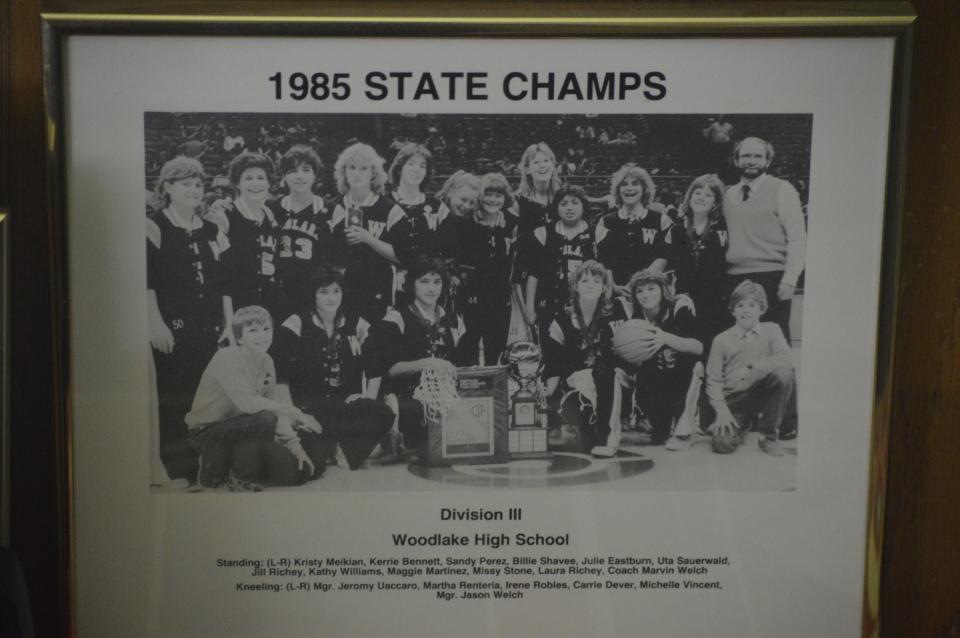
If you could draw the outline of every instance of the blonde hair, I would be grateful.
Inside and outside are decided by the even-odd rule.
[[[239,340],[241,338],[244,328],[250,326],[268,326],[272,328],[273,324],[272,318],[267,310],[260,306],[253,305],[243,307],[237,310],[232,317],[231,326],[235,338]]]
[[[185,156],[178,156],[165,163],[161,169],[155,188],[156,197],[162,201],[164,206],[168,206],[171,198],[164,188],[166,184],[193,178],[199,178],[202,182],[207,179],[202,165],[197,159]]]
[[[533,184],[533,178],[529,171],[529,167],[537,153],[541,153],[549,159],[553,165],[553,170],[548,187],[548,201],[552,200],[556,192],[563,185],[557,169],[556,155],[544,141],[528,146],[521,158],[518,168],[521,180],[516,195],[530,200],[534,195],[536,190]]]
[[[768,306],[768,299],[765,291],[762,286],[750,280],[744,280],[732,291],[729,303],[729,308],[732,312],[736,305],[740,302],[749,299],[754,300],[759,306],[761,310],[761,315],[767,312]]]
[[[356,143],[343,150],[337,159],[334,168],[335,178],[338,190],[342,194],[346,194],[349,190],[345,172],[347,161],[357,160],[364,165],[371,165],[371,190],[379,195],[383,194],[388,178],[384,165],[385,160],[370,145],[363,143]]]

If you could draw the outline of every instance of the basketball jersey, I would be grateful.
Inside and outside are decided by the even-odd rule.
[[[229,226],[228,232],[231,248],[225,255],[224,263],[228,271],[228,291],[232,298],[234,310],[251,305],[262,305],[273,315],[278,311],[279,293],[276,268],[277,234],[282,222],[267,206],[263,206],[263,218],[258,222],[241,213],[242,202],[238,201],[225,213]]]
[[[579,232],[570,236],[561,232],[562,226],[560,221],[536,228],[534,234],[537,243],[533,245],[538,254],[532,261],[533,265],[531,273],[537,277],[537,309],[552,314],[558,311],[568,303],[570,295],[570,278],[584,261],[597,258],[593,231],[585,221],[580,221]]]
[[[338,396],[345,398],[351,394],[360,393],[362,388],[362,372],[361,347],[370,325],[363,319],[349,319],[344,315],[338,316],[333,334],[329,336],[315,312],[304,312],[288,319],[282,326],[298,337],[287,350],[291,360],[287,364],[293,397],[297,405],[307,405],[322,396]]]
[[[358,204],[349,202],[346,197],[336,206],[331,219],[331,227],[340,265],[344,270],[344,283],[352,308],[362,313],[379,314],[393,303],[394,277],[394,265],[367,245],[347,245],[345,232],[349,210],[359,211],[359,223],[374,237],[391,245],[398,260],[403,261],[408,260],[411,241],[410,224],[402,209],[388,198],[372,193],[367,200]],[[381,318],[368,316],[371,321]]]
[[[464,222],[460,264],[469,268],[469,272],[463,292],[467,303],[472,304],[487,302],[506,302],[511,297],[510,276],[512,266],[513,248],[516,241],[518,221],[516,216],[512,213],[501,211],[493,226],[480,222],[475,219]]]
[[[647,208],[645,216],[634,219],[623,218],[621,211],[606,214],[599,221],[595,230],[598,260],[613,273],[614,281],[619,285],[625,285],[634,273],[648,268],[655,259],[671,260],[674,239],[671,230],[672,223],[667,216]]]
[[[229,245],[217,225],[205,220],[196,228],[186,229],[174,224],[163,210],[150,215],[147,220],[147,289],[155,291],[160,314],[177,341],[181,332],[218,334],[222,326],[222,298],[224,294],[223,268],[220,262],[221,254]]]
[[[411,246],[410,253],[415,256],[424,255],[431,258],[452,259],[456,257],[459,245],[458,224],[459,218],[451,214],[448,208],[434,196],[423,193],[421,201],[414,203],[396,203],[405,213],[411,224]]]
[[[395,392],[403,396],[411,396],[419,381],[419,375],[395,379],[388,378],[388,372],[396,363],[434,357],[455,363],[461,363],[457,347],[464,330],[464,324],[459,316],[438,308],[438,319],[432,325],[408,304],[404,304],[397,310],[390,311],[385,318],[377,323],[371,333],[371,342],[365,350],[365,370],[368,378],[384,377],[384,392]]]
[[[311,204],[297,211],[292,211],[293,203],[287,195],[274,208],[275,212],[279,209],[278,217],[283,219],[278,230],[276,260],[277,278],[288,304],[287,310],[294,313],[313,303],[312,279],[319,265],[333,263],[333,238],[325,205],[320,197],[315,196]]]

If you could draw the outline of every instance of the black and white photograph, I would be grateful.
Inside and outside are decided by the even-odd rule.
[[[794,490],[799,434],[797,409],[807,224],[818,216],[809,210],[812,116],[808,114],[301,114],[148,112],[144,119],[148,323],[156,392],[152,483],[156,491],[366,490],[388,483],[395,489],[432,489],[435,483],[456,487],[555,487],[616,484],[616,489],[777,491]]]
[[[888,209],[893,40],[880,37],[589,37],[536,37],[532,31],[460,39],[439,28],[423,37],[245,37],[71,35],[64,46],[63,125],[65,283],[69,296],[70,435],[78,627],[95,636],[537,636],[853,636],[863,617],[878,356]]]

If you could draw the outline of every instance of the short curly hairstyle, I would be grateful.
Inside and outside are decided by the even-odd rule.
[[[266,174],[267,178],[270,183],[274,183],[274,166],[269,157],[264,154],[247,151],[243,151],[232,159],[228,168],[228,175],[230,180],[233,185],[239,185],[240,179],[244,172],[252,168],[261,168]]]
[[[279,173],[284,176],[298,168],[301,164],[305,164],[311,167],[315,175],[319,175],[322,163],[320,158],[316,151],[311,147],[303,144],[292,145],[281,158],[279,164]]]
[[[641,202],[644,207],[648,207],[653,200],[656,190],[653,180],[648,172],[634,163],[626,163],[610,177],[611,185],[610,195],[618,208],[622,206],[623,202],[619,192],[619,188],[626,178],[631,177],[639,179],[642,183],[643,187],[643,191],[641,195]]]

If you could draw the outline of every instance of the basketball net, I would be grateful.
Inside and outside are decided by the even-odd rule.
[[[455,376],[450,374],[446,368],[431,366],[423,369],[419,384],[414,392],[413,397],[424,405],[426,416],[433,421],[439,421],[453,412],[460,398],[457,392]]]

